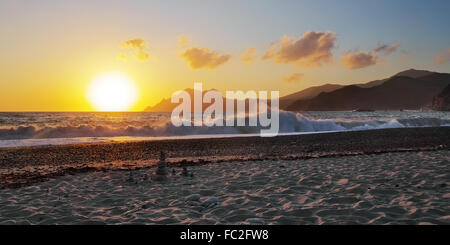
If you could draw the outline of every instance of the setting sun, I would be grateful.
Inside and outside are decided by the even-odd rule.
[[[136,102],[138,98],[138,90],[132,80],[124,74],[117,72],[113,72],[109,73],[106,73],[94,78],[89,86],[87,93],[87,97],[96,111],[126,111],[131,109],[131,108]]]

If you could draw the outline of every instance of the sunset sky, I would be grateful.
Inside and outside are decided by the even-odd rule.
[[[47,1],[13,1],[5,0],[0,2],[0,111],[89,111],[94,109],[87,97],[87,91],[90,84],[96,77],[109,72],[120,72],[133,80],[137,87],[139,98],[131,110],[138,111],[155,104],[165,97],[170,97],[175,90],[193,87],[193,82],[203,82],[204,89],[233,90],[279,90],[282,96],[311,86],[333,83],[347,84],[384,78],[409,68],[424,69],[441,72],[450,72],[450,1],[263,1],[259,0],[225,1]]]

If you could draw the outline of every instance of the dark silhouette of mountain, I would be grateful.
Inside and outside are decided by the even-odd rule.
[[[297,100],[285,109],[293,111],[305,110],[309,111],[342,110],[357,110],[362,108],[366,110],[388,110],[411,109],[419,109],[431,101],[434,95],[438,93],[450,83],[450,74],[440,73],[430,73],[430,74],[414,78],[406,76],[393,76],[380,85],[368,88],[363,88],[356,85],[349,85],[331,92],[324,92],[311,99],[303,100]]]
[[[289,95],[280,98],[280,108],[284,110],[370,110],[418,109],[430,103],[433,97],[440,92],[448,85],[450,74],[444,73],[439,73],[423,70],[410,69],[398,73],[389,78],[351,85],[329,84],[311,87]],[[154,106],[147,107],[145,111],[158,112],[170,112],[179,104],[172,104],[170,98],[166,98]],[[193,98],[193,89],[185,89],[191,96]],[[203,104],[203,110],[211,104]],[[203,91],[203,94],[209,91]]]
[[[279,106],[281,109],[286,108],[293,102],[297,100],[311,99],[323,92],[330,92],[343,87],[343,85],[333,84],[324,84],[326,85],[316,86],[310,87],[306,89],[300,91],[286,96],[280,97]]]
[[[326,84],[324,85],[311,87],[280,98],[280,108],[287,109],[294,101],[301,100],[311,99],[323,92],[331,92],[341,88],[346,85],[334,84]],[[410,69],[398,73],[388,78],[363,83],[353,84],[362,88],[369,88],[381,85],[382,84],[391,78],[397,76],[404,76],[413,78],[417,78],[433,74],[433,72],[422,70]]]
[[[450,84],[446,86],[438,95],[434,96],[430,104],[426,107],[433,110],[444,111],[450,111]]]
[[[377,86],[382,84],[388,80],[389,78],[386,79],[376,80],[365,83],[355,84],[357,86],[363,88],[369,88]]]
[[[358,86],[364,88],[368,88],[377,86],[382,84],[391,78],[397,76],[404,76],[413,78],[417,78],[433,74],[434,73],[429,71],[423,70],[410,69],[398,73],[388,78],[377,80],[372,81],[365,83],[355,84]]]
[[[377,80],[372,81],[365,83],[354,84],[356,85],[363,88],[368,88],[377,86],[382,84],[391,78],[397,76],[404,76],[413,78],[417,78],[433,74],[434,73],[429,71],[423,70],[410,69],[398,73],[388,78]]]
[[[405,76],[413,78],[418,78],[423,77],[425,76],[434,74],[434,72],[423,70],[422,70],[411,69],[407,70],[400,72],[393,76]]]

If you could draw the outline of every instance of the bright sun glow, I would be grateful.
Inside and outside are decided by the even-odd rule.
[[[138,98],[138,91],[134,83],[130,78],[123,74],[119,72],[112,72],[110,73],[106,73],[99,76],[92,80],[87,92],[87,96],[90,102],[94,108],[98,111],[126,111],[131,109],[131,108],[136,102]]]

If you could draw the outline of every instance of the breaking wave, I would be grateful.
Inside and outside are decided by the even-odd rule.
[[[95,137],[119,137],[123,136],[138,137],[156,137],[197,135],[252,134],[259,134],[262,127],[258,126],[254,127],[244,126],[246,127],[209,127],[205,126],[197,127],[192,126],[188,127],[184,126],[180,127],[173,126],[169,119],[165,118],[164,120],[145,126],[135,126],[115,127],[98,125],[92,126],[88,125],[68,126],[48,126],[40,127],[32,125],[6,128],[0,129],[0,140],[21,139],[37,139],[60,138]],[[314,119],[298,113],[280,111],[280,124],[279,133],[286,133],[315,132],[337,131],[364,130],[390,128],[419,127],[446,126],[450,126],[450,120],[437,118],[394,118],[383,120],[366,118],[347,120],[349,119]]]

